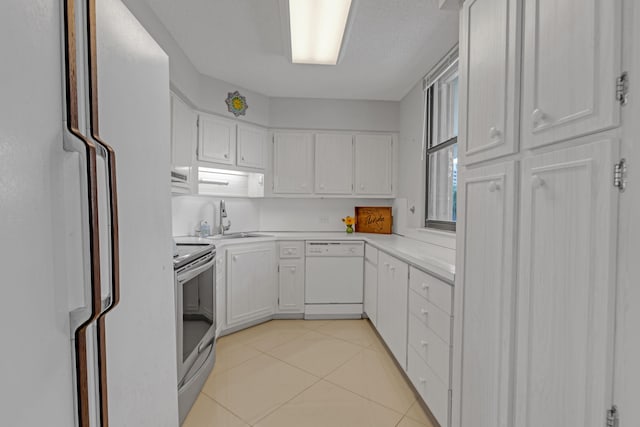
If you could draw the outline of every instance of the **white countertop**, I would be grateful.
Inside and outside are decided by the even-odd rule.
[[[453,285],[455,278],[455,265],[443,257],[438,256],[438,247],[434,245],[398,235],[388,235],[364,233],[358,233],[348,234],[344,232],[258,232],[262,237],[251,237],[232,239],[217,239],[213,237],[206,238],[207,241],[213,241],[218,249],[230,245],[289,240],[357,240],[364,241],[380,250],[398,258],[417,268],[435,276]],[[194,240],[199,238],[193,236]]]

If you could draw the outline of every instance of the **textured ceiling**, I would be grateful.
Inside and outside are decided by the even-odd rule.
[[[400,100],[421,77],[456,43],[458,36],[458,13],[454,11],[440,11],[433,0],[354,0],[355,6],[351,29],[340,63],[336,66],[292,64],[288,58],[288,49],[285,44],[279,0],[146,0],[192,62],[199,72],[272,97],[334,98],[341,99]]]

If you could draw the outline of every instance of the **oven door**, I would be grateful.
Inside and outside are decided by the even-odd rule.
[[[208,254],[193,263],[182,268],[176,272],[176,306],[178,377],[178,383],[182,382],[189,369],[194,365],[200,354],[204,353],[214,341],[216,327],[215,320],[216,316],[215,311],[216,304],[215,291],[215,254]]]

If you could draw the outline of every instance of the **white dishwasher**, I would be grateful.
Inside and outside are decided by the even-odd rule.
[[[363,308],[364,241],[306,241],[305,288],[305,319],[352,318],[362,318]]]

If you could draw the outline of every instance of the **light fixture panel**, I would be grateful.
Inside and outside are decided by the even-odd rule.
[[[337,65],[351,8],[352,0],[289,0],[289,14],[292,63],[308,64]]]

